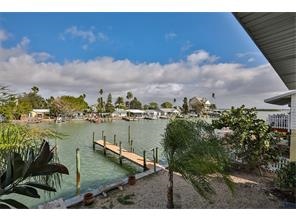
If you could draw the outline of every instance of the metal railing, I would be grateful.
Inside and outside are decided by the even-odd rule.
[[[290,116],[286,114],[275,114],[271,115],[268,115],[267,121],[269,125],[273,128],[280,129],[285,129],[290,130]]]

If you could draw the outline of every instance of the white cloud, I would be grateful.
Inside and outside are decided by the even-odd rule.
[[[191,41],[187,40],[183,45],[180,50],[182,51],[180,52],[184,52],[187,51],[193,47],[193,43],[192,45]]]
[[[213,91],[216,95],[216,101],[219,107],[228,107],[232,105],[238,105],[245,104],[250,106],[255,105],[262,107],[267,105],[262,101],[276,91],[283,91],[287,89],[269,64],[259,66],[250,68],[237,63],[219,63],[216,56],[209,53],[203,50],[199,50],[187,56],[186,60],[166,64],[154,63],[135,63],[127,59],[121,60],[116,60],[110,57],[100,57],[85,61],[76,60],[67,62],[62,64],[48,60],[52,56],[45,53],[31,53],[26,52],[26,45],[30,42],[25,39],[14,48],[6,49],[0,49],[0,65],[1,81],[7,85],[11,85],[12,89],[16,89],[20,92],[30,89],[33,85],[37,85],[45,97],[61,95],[66,93],[76,95],[83,93],[87,93],[87,98],[91,103],[95,102],[98,95],[98,89],[103,88],[106,94],[111,92],[114,98],[120,95],[125,96],[127,91],[132,91],[136,97],[145,103],[152,101],[158,101],[171,100],[177,97],[177,104],[181,104],[184,97],[203,96],[210,98]]]
[[[177,34],[174,32],[170,32],[165,34],[165,39],[167,40],[171,40],[177,37]]]
[[[1,29],[0,30],[0,45],[1,47],[1,42],[3,42],[7,40],[9,35],[5,30]]]

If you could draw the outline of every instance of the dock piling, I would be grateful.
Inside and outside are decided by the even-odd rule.
[[[93,145],[93,150],[95,150],[95,138],[94,140],[95,136],[95,132],[93,132],[92,140],[94,141],[92,141]]]
[[[159,162],[158,157],[158,147],[156,147],[156,153],[155,158],[157,160],[155,160],[157,164]]]
[[[104,130],[102,130],[102,140],[104,137]]]
[[[155,149],[154,148],[152,149],[153,153],[153,161],[154,173],[156,173],[156,162]]]
[[[122,164],[122,147],[121,146],[122,144],[120,140],[119,145],[119,150],[120,148],[119,153],[119,160],[121,166]]]
[[[128,144],[130,145],[131,140],[130,133],[130,124],[128,127]]]
[[[133,152],[133,140],[131,140],[130,147],[131,152]]]
[[[116,134],[114,134],[114,143],[112,144],[116,145]]]
[[[144,149],[143,154],[143,170],[146,171],[147,170],[146,161],[146,152]]]
[[[106,136],[103,136],[104,144],[104,156],[106,156]]]
[[[80,159],[79,148],[77,148],[76,151],[76,195],[79,195],[80,193]]]

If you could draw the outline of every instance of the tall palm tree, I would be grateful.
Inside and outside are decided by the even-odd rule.
[[[183,119],[174,119],[168,123],[165,132],[162,143],[164,148],[164,151],[168,164],[169,183],[167,197],[167,208],[174,208],[173,195],[173,178],[174,172],[180,173],[186,181],[190,183],[201,196],[207,199],[209,198],[211,194],[215,194],[215,190],[211,185],[209,175],[214,174],[221,175],[225,182],[232,191],[232,183],[229,177],[224,170],[228,163],[228,158],[215,135],[212,126],[204,121],[200,120],[195,121]]]

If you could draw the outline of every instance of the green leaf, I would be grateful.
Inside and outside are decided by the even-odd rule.
[[[40,196],[35,188],[34,188],[27,186],[18,186],[13,188],[12,192],[15,193],[22,195],[28,196],[34,198],[40,198]]]
[[[28,207],[21,203],[15,200],[11,199],[1,199],[0,201],[6,203],[15,208],[20,209],[28,209]]]
[[[4,204],[0,204],[0,209],[10,209],[10,207],[9,206]]]
[[[30,175],[33,176],[50,175],[54,173],[69,174],[68,170],[64,165],[56,163],[51,163],[53,164],[46,164],[39,166],[34,167],[36,168],[31,169]]]
[[[56,192],[56,189],[47,185],[43,184],[36,183],[32,182],[28,182],[28,183],[23,184],[26,185],[38,188],[44,190],[49,191]]]

